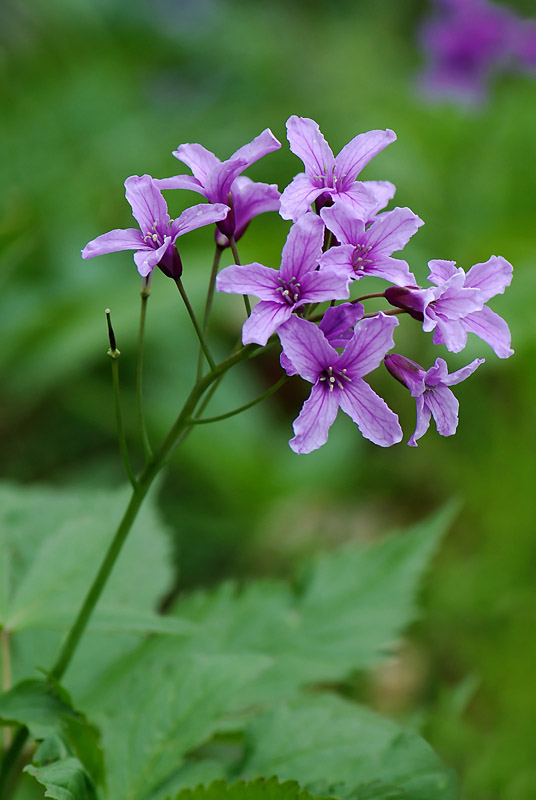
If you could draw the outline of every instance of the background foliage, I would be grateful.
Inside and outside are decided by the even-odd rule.
[[[536,293],[534,199],[536,191],[535,80],[512,76],[495,82],[488,105],[468,112],[449,105],[425,105],[413,86],[421,63],[415,31],[429,4],[415,0],[245,3],[240,0],[159,0],[150,4],[123,0],[5,0],[0,8],[0,152],[4,153],[0,204],[1,476],[15,481],[114,486],[124,483],[116,447],[102,309],[111,306],[119,342],[127,416],[134,431],[132,384],[139,285],[129,252],[82,263],[79,249],[103,230],[131,225],[121,183],[127,175],[148,172],[160,178],[181,170],[169,153],[181,142],[198,140],[224,158],[267,126],[284,142],[284,122],[291,113],[316,118],[335,151],[358,132],[377,127],[394,128],[399,139],[368,167],[366,177],[391,179],[397,186],[396,204],[410,206],[426,223],[407,249],[415,275],[424,279],[429,258],[455,259],[466,268],[494,253],[507,257],[516,268],[512,288],[492,306],[511,323],[515,356],[502,363],[479,341],[449,361],[454,368],[483,353],[488,362],[458,393],[461,409],[459,433],[450,441],[429,433],[414,452],[402,444],[386,453],[361,440],[351,423],[339,419],[325,448],[307,457],[297,457],[287,448],[291,422],[304,397],[298,381],[288,383],[276,399],[222,425],[194,431],[160,486],[157,501],[169,528],[177,590],[211,584],[219,577],[287,573],[301,555],[345,540],[370,540],[394,521],[413,522],[455,495],[464,505],[427,585],[425,619],[399,658],[371,679],[355,679],[347,692],[421,727],[437,751],[463,774],[467,799],[527,798],[536,777],[531,745],[536,696],[533,686],[534,644],[534,411],[536,335],[532,305]],[[185,315],[165,278],[157,275],[150,304],[146,380],[150,429],[156,437],[174,417],[195,361],[196,346]],[[243,369],[227,379],[213,413],[244,403],[272,382],[278,371],[277,360],[265,356],[253,372]],[[289,225],[272,215],[257,219],[240,248],[243,261],[258,260],[275,266]],[[212,253],[203,230],[184,241],[185,283],[194,301],[200,301]],[[285,147],[250,169],[251,177],[285,185],[301,165]],[[213,337],[232,343],[241,320],[241,306],[221,297]],[[377,375],[376,386],[390,397],[409,435],[413,421],[413,403],[387,376]],[[398,340],[408,356],[429,361],[435,354],[407,319]],[[185,193],[173,198],[172,214],[196,199]],[[531,10],[521,2],[510,5],[527,14]]]

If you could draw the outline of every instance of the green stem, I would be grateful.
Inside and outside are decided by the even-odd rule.
[[[132,469],[130,463],[124,429],[120,399],[119,371],[118,358],[112,356],[112,373],[113,381],[114,401],[116,413],[116,424],[119,442],[120,451],[122,459],[127,475],[132,486],[135,489],[137,485],[136,479]]]
[[[236,415],[254,406],[273,394],[288,380],[288,376],[285,375],[275,384],[252,401],[244,405],[229,412],[208,418],[193,418],[189,421],[192,425],[201,424],[206,424],[223,420]]]
[[[399,315],[403,314],[408,313],[405,309],[390,309],[382,312],[384,315],[391,316]],[[371,318],[377,316],[379,312],[370,312],[363,315],[363,319]]]
[[[233,256],[236,265],[241,266],[241,264],[238,253],[234,236],[229,236],[229,241]],[[251,314],[251,306],[248,295],[243,295],[243,298],[246,312],[249,317]]]
[[[216,243],[216,247],[207,294],[203,319],[202,333],[205,340],[207,336],[210,316],[215,290],[216,279],[223,250],[224,249]],[[203,369],[203,350],[200,348],[198,357],[197,380],[201,377]]]
[[[141,293],[141,302],[137,357],[136,387],[137,407],[143,449],[144,451],[146,462],[151,458],[152,452],[145,423],[143,404],[142,383],[143,361],[143,347],[144,339],[147,304],[149,293],[148,285],[144,283]]]
[[[176,277],[175,282],[178,288],[191,320],[198,338],[201,348],[212,371],[216,368],[215,362],[207,346],[203,332],[200,327],[181,280]]]
[[[383,297],[385,296],[385,292],[378,292],[374,293],[366,294],[355,299],[349,302],[354,303],[361,302],[361,301],[369,299]]]
[[[19,763],[21,753],[28,737],[28,730],[25,726],[21,726],[17,731],[9,748],[5,753],[2,762],[0,772],[0,798],[5,798],[9,797],[14,787],[15,782],[18,775],[15,770]]]

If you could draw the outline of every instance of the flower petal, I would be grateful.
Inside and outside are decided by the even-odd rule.
[[[320,303],[329,300],[336,300],[347,299],[349,296],[349,282],[348,275],[344,273],[331,270],[325,269],[320,271],[314,271],[305,273],[301,278],[301,299],[296,306],[311,302],[312,303]]]
[[[235,179],[231,187],[235,220],[235,240],[239,239],[252,219],[258,215],[270,211],[279,211],[280,205],[280,195],[277,185],[255,182],[244,176],[240,176]]]
[[[485,262],[476,264],[469,269],[464,286],[478,288],[481,292],[485,303],[495,295],[504,293],[505,288],[510,285],[512,279],[513,269],[512,265],[505,259],[499,256],[492,256]]]
[[[361,220],[365,221],[369,220],[374,213],[376,205],[376,201],[374,196],[364,183],[360,182],[355,182],[347,188],[332,196],[336,204],[342,204]]]
[[[304,173],[299,173],[284,190],[280,199],[280,215],[283,219],[296,221],[302,215],[309,210],[311,205],[318,196],[323,193],[324,189],[313,184],[308,176]]]
[[[334,157],[332,151],[320,130],[318,124],[311,119],[292,115],[286,123],[287,131],[287,137],[289,141],[291,151],[303,161],[308,177],[316,181],[321,181],[324,176],[330,175],[334,164]],[[323,185],[321,182],[315,185]]]
[[[116,229],[99,236],[87,244],[82,251],[82,258],[87,259],[98,255],[132,249],[139,249],[145,245],[142,233],[137,229]]]
[[[398,207],[386,213],[372,223],[365,233],[365,243],[369,246],[374,247],[375,253],[390,256],[392,253],[403,249],[413,235],[417,232],[418,228],[425,223],[407,207]]]
[[[321,273],[324,269],[334,270],[344,274],[349,278],[354,278],[354,271],[352,259],[355,249],[354,245],[345,244],[338,246],[332,247],[321,255],[319,264]]]
[[[278,271],[255,262],[244,266],[232,265],[223,269],[218,275],[216,281],[217,291],[245,295],[254,295],[263,300],[277,302],[276,292],[281,286]]]
[[[205,196],[205,187],[195,178],[188,175],[179,175],[163,179],[154,179],[153,181],[155,186],[160,190],[177,189],[182,189],[194,191],[199,193]]]
[[[398,286],[407,286],[414,285],[416,281],[414,274],[410,272],[408,263],[401,259],[397,259],[390,257],[380,257],[377,261],[373,250],[371,253],[367,254],[368,258],[374,257],[374,263],[363,266],[363,272],[367,275],[380,278]]]
[[[477,358],[467,365],[446,376],[443,380],[443,383],[448,386],[457,384],[464,380],[476,370],[479,366],[485,362],[485,359]]]
[[[434,332],[433,341],[434,344],[445,344],[448,350],[455,353],[462,351],[467,343],[467,334],[465,324],[465,320],[443,319],[438,319]],[[424,326],[423,324],[423,330],[426,330]]]
[[[417,439],[420,439],[429,428],[431,416],[431,411],[425,402],[424,395],[416,396],[416,427],[414,432],[408,441],[408,445],[414,447],[418,446],[417,443]]]
[[[325,385],[317,384],[312,389],[309,397],[305,402],[298,417],[293,424],[293,428],[295,435],[289,442],[291,449],[298,454],[305,454],[317,449],[327,442],[329,429],[335,420],[338,412],[338,402],[334,392],[328,391]]]
[[[303,215],[291,228],[282,251],[280,272],[283,279],[288,280],[295,277],[298,281],[306,272],[314,270],[317,266],[321,257],[324,234],[324,223],[319,217],[311,212]]]
[[[292,313],[292,307],[283,302],[283,304],[267,300],[262,300],[253,308],[250,316],[243,325],[242,334],[242,341],[244,345],[252,343],[256,343],[264,346],[272,335],[282,324],[288,320]]]
[[[229,191],[233,182],[247,166],[247,161],[238,159],[231,159],[218,165],[207,177],[204,183],[206,190],[206,196],[209,201],[213,203],[227,203]]]
[[[183,211],[177,219],[173,221],[170,232],[174,242],[176,238],[201,227],[217,222],[225,218],[229,212],[229,206],[220,203],[208,204],[201,203],[190,207]]]
[[[335,205],[321,209],[320,215],[328,228],[335,236],[341,244],[354,245],[360,243],[365,231],[365,222],[351,210],[342,203],[336,203]]]
[[[395,327],[399,324],[397,319],[392,316],[387,316],[380,312],[377,316],[361,320],[354,329],[354,335],[340,356],[337,365],[337,369],[346,368],[351,377],[359,378],[367,374],[377,367],[383,360],[387,352],[394,346],[393,333]]]
[[[331,306],[327,308],[321,321],[318,326],[330,343],[334,340],[338,340],[345,334],[363,317],[364,311],[364,306],[360,303],[344,303],[337,306]],[[333,343],[332,346],[339,346]]]
[[[339,403],[342,410],[349,415],[357,425],[363,436],[379,446],[388,447],[400,441],[403,435],[397,416],[364,380],[357,379],[345,384],[343,389],[338,392]]]
[[[157,223],[158,228],[167,226],[169,216],[166,202],[160,190],[155,186],[152,178],[148,174],[141,176],[131,176],[125,180],[125,195],[132,208],[133,214],[138,223],[143,234],[154,232],[154,223]]]
[[[273,134],[269,128],[267,128],[249,143],[241,147],[232,155],[230,160],[239,160],[245,163],[246,168],[264,156],[280,148],[281,144],[277,138]]]
[[[438,433],[443,436],[449,436],[455,434],[458,422],[458,414],[459,404],[457,399],[449,388],[445,386],[440,385],[426,391],[424,397],[426,406],[430,409],[435,421]]]
[[[396,188],[395,185],[388,181],[364,181],[362,182],[366,189],[374,195],[375,202],[373,211],[374,215],[381,211],[394,196],[396,192]]]
[[[323,370],[337,361],[338,353],[328,342],[322,331],[313,323],[293,315],[286,323],[279,328],[278,333],[284,353],[298,373],[306,380],[314,384]]]
[[[437,259],[428,261],[428,266],[430,270],[428,280],[437,285],[444,283],[450,279],[454,275],[458,273],[461,270],[455,266],[456,262]]]
[[[337,187],[340,191],[344,191],[353,183],[360,172],[375,156],[396,139],[396,134],[390,130],[373,130],[356,136],[340,151],[335,160],[334,174],[337,180]]]
[[[138,269],[139,274],[143,277],[147,277],[162,259],[171,243],[170,237],[166,237],[164,243],[157,249],[139,249],[134,255],[134,260]]]
[[[511,336],[509,328],[505,320],[486,306],[480,311],[470,314],[462,320],[462,324],[467,331],[475,334],[489,344],[499,358],[508,358],[515,352],[510,348],[511,340]]]
[[[205,185],[207,178],[218,166],[221,162],[216,156],[201,145],[196,143],[186,143],[180,145],[177,150],[171,154],[188,166],[191,170],[195,178],[199,181],[201,185]]]

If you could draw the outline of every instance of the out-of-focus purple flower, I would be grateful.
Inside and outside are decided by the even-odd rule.
[[[356,181],[357,176],[373,157],[397,138],[392,130],[375,130],[355,136],[335,158],[316,122],[311,119],[292,115],[287,122],[287,134],[291,151],[302,160],[306,171],[297,175],[281,195],[281,217],[295,221],[308,210],[314,201],[321,206],[335,202],[344,204],[361,219],[368,220],[381,208],[394,193],[394,187],[390,182]]]
[[[240,148],[227,160],[222,162],[211,152],[198,143],[188,143],[180,145],[173,155],[191,169],[193,176],[179,175],[164,179],[154,180],[159,189],[185,189],[195,191],[203,195],[211,203],[223,203],[229,205],[231,210],[226,219],[217,226],[226,237],[232,236],[241,227],[241,234],[253,215],[244,223],[244,219],[238,222],[235,218],[235,191],[239,194],[245,192],[251,194],[253,190],[242,184],[237,186],[233,183],[245,169],[267,154],[280,148],[281,144],[273,135],[270,129],[266,129],[250,143]],[[258,184],[253,196],[254,202],[261,203],[260,210],[255,213],[268,210],[264,203],[274,200],[274,185]]]
[[[325,252],[321,260],[321,266],[342,270],[352,279],[356,280],[368,276],[381,278],[401,286],[415,284],[415,277],[410,271],[406,261],[392,257],[392,253],[403,249],[409,240],[424,222],[408,208],[397,208],[379,215],[368,228],[356,215],[340,203],[333,206],[321,209],[320,214],[328,229],[333,233],[340,244]]]
[[[82,251],[82,257],[86,259],[99,255],[124,250],[135,250],[134,259],[141,276],[147,277],[157,265],[170,278],[179,278],[182,273],[182,264],[175,244],[178,237],[198,228],[224,219],[229,210],[226,205],[216,204],[210,206],[199,204],[187,209],[175,220],[170,219],[166,202],[150,175],[128,177],[125,182],[126,197],[132,208],[132,212],[141,229],[116,229],[104,234],[89,242]]]
[[[232,213],[234,217],[234,238],[237,242],[244,233],[252,219],[262,213],[270,211],[278,211],[280,206],[280,195],[277,185],[255,182],[245,176],[239,176],[232,182],[230,191],[232,206]],[[217,229],[216,234],[216,241],[220,247],[224,248],[230,246],[229,237]],[[220,224],[225,226],[225,221]]]
[[[322,251],[324,228],[323,221],[312,212],[303,216],[291,229],[283,248],[280,269],[276,270],[257,263],[242,266],[232,265],[222,270],[217,278],[217,291],[247,295],[251,294],[260,298],[260,302],[254,307],[242,330],[243,344],[254,343],[265,345],[272,334],[291,316],[294,311],[308,303],[316,303],[334,299],[345,299],[349,296],[348,277],[332,270],[317,270]]]
[[[392,354],[385,358],[385,365],[390,373],[410,390],[411,396],[416,399],[417,408],[416,429],[407,444],[411,446],[417,446],[417,439],[421,438],[428,429],[431,416],[434,417],[438,433],[443,436],[453,435],[457,429],[459,404],[457,399],[448,387],[464,380],[477,369],[480,364],[484,363],[484,359],[476,359],[466,366],[450,374],[445,361],[441,358],[437,358],[433,366],[426,371],[415,362],[398,354]]]
[[[500,358],[506,358],[513,354],[510,331],[506,322],[484,304],[503,291],[511,283],[513,268],[507,260],[499,256],[491,256],[486,262],[475,264],[466,274],[462,268],[456,268],[453,261],[433,260],[429,262],[430,271],[429,280],[437,286],[423,289],[410,287],[389,287],[384,294],[390,303],[409,311],[412,316],[423,321],[423,330],[428,331],[434,330],[434,344],[445,344],[451,352],[459,352],[465,347],[468,332],[474,333],[489,344]]]
[[[289,362],[292,368],[290,374],[299,374],[313,385],[310,396],[305,402],[298,417],[293,424],[294,436],[288,444],[297,453],[308,453],[320,447],[327,441],[329,429],[337,416],[339,406],[356,423],[364,437],[381,446],[389,446],[401,440],[402,432],[396,415],[362,378],[378,366],[389,349],[393,347],[393,330],[398,323],[397,319],[380,314],[373,318],[363,320],[356,326],[353,336],[340,355],[330,344],[321,329],[313,323],[297,317],[290,318],[278,331],[285,357],[283,366]]]
[[[536,65],[536,44],[535,29],[529,21],[520,19],[508,8],[483,0],[436,0],[437,13],[423,25],[421,32],[421,44],[427,56],[427,64],[421,76],[420,82],[423,89],[430,98],[447,97],[459,102],[472,104],[484,100],[489,81],[495,73],[509,69],[533,69]]]

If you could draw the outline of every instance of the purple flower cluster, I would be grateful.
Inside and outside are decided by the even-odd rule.
[[[157,180],[147,175],[126,180],[126,195],[140,229],[112,230],[89,243],[82,252],[84,258],[119,250],[132,249],[139,273],[147,278],[157,265],[166,275],[178,281],[183,271],[176,240],[183,234],[202,226],[214,223],[217,248],[236,250],[236,244],[255,215],[274,209],[292,223],[277,269],[257,262],[227,265],[217,276],[216,288],[223,292],[259,298],[242,327],[242,344],[264,346],[276,333],[282,346],[281,365],[288,375],[299,375],[313,387],[295,422],[290,446],[296,453],[308,453],[323,445],[340,408],[355,422],[364,437],[381,446],[389,446],[403,439],[398,417],[363,379],[384,362],[390,374],[406,386],[417,403],[417,427],[407,444],[415,446],[434,416],[438,432],[445,437],[455,432],[458,420],[458,403],[449,387],[465,379],[484,361],[480,358],[451,374],[441,357],[427,370],[405,356],[390,353],[401,313],[420,321],[425,332],[433,332],[433,343],[456,353],[464,348],[470,332],[488,343],[501,359],[512,355],[507,323],[486,305],[491,298],[505,290],[512,278],[512,266],[499,255],[471,267],[467,273],[452,261],[430,260],[429,287],[420,287],[406,260],[393,256],[401,251],[424,222],[407,207],[383,211],[396,190],[389,181],[359,181],[361,170],[395,138],[394,132],[377,130],[355,136],[335,157],[316,123],[310,119],[293,116],[286,122],[290,149],[303,161],[305,171],[298,174],[280,195],[275,184],[257,183],[240,174],[250,165],[281,146],[268,129],[223,162],[199,144],[183,144],[172,154],[191,169],[192,174]],[[209,201],[188,209],[172,221],[161,190],[190,189]],[[351,298],[354,285],[368,276],[388,282],[386,289]],[[372,297],[386,299],[392,308],[366,313],[362,302]]]
[[[458,102],[469,103],[481,102],[485,97],[488,84],[494,75],[510,70],[533,72],[536,68],[536,21],[519,18],[510,8],[484,0],[435,0],[435,13],[423,24],[420,38],[427,60],[420,82],[425,93],[431,98],[448,97]]]

